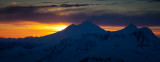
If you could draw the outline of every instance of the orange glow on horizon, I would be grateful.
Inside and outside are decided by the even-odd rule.
[[[0,37],[7,38],[24,38],[29,36],[38,37],[39,37],[55,33],[62,30],[71,24],[72,23],[58,23],[52,24],[54,23],[47,24],[35,22],[17,22],[13,23],[4,24],[6,23],[0,23]],[[125,26],[99,26],[102,28],[107,31],[115,31],[123,29]],[[153,27],[148,27],[151,29],[155,35],[160,35],[160,26],[157,26]]]
[[[120,30],[124,28],[124,26],[99,26],[102,28],[107,31],[116,31]]]
[[[60,23],[54,24],[45,24],[34,22],[18,22],[20,23],[16,23],[4,24],[0,24],[0,37],[9,38],[24,38],[29,36],[38,37],[47,35],[52,34],[56,32],[60,31],[67,27],[69,24]]]
[[[124,26],[102,26],[100,27],[107,31],[117,31],[122,29],[126,27]],[[151,29],[153,33],[159,37],[160,37],[160,26],[150,26],[152,27],[148,27]],[[137,28],[141,28],[143,27],[139,27]]]
[[[12,2],[9,4],[13,5],[17,5],[17,2]]]

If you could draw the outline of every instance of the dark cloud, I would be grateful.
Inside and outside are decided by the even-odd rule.
[[[116,5],[121,3],[112,3],[110,4],[105,4],[108,5]]]
[[[53,22],[51,23],[64,22],[71,22],[76,19],[78,20],[82,20],[86,19],[87,16],[86,15],[82,13],[69,15],[65,16],[66,15],[58,15],[54,12],[50,13],[46,13],[34,12],[38,9],[43,7],[45,6],[42,6],[38,7],[40,6],[35,7],[31,6],[26,7],[18,6],[13,6],[9,7],[0,9],[0,22],[3,23],[3,22],[5,23],[9,22],[24,21],[32,21],[44,23],[49,23]],[[74,10],[76,10],[75,8]],[[69,20],[71,21],[68,21]]]
[[[48,6],[9,6],[5,8],[1,8],[0,10],[0,14],[14,14],[23,12],[27,12],[30,13],[35,10],[40,8],[53,7],[59,7],[56,5],[50,5]]]
[[[66,9],[60,11],[62,12],[73,11],[78,11],[88,9],[86,8],[75,8],[71,9]]]
[[[70,3],[68,2],[61,2],[64,3]]]
[[[153,2],[160,2],[160,0],[140,0],[138,1],[142,1]]]
[[[89,4],[61,4],[60,7],[76,7],[85,6],[89,6]]]
[[[54,5],[44,6],[38,6],[41,7],[76,7],[85,6],[94,5],[98,5],[96,4],[62,4],[58,5]]]
[[[77,7],[84,6],[95,5],[99,5],[97,4],[62,4],[58,5],[54,5],[44,6],[35,6],[38,7]]]
[[[105,0],[94,0],[97,1],[107,1]]]
[[[54,3],[52,2],[41,2],[44,3]]]
[[[160,21],[158,20],[160,20],[159,16],[160,18],[160,13],[156,14],[151,13],[140,15],[130,16],[129,16],[117,14],[106,14],[98,16],[91,16],[87,19],[94,22],[95,23],[102,25],[112,25],[115,26],[113,25],[121,26],[125,26],[131,23],[135,24],[139,26],[160,26]]]
[[[159,23],[160,25],[160,13],[148,13],[141,15],[136,15],[130,16],[119,14],[112,14],[104,13],[99,15],[95,15],[101,12],[105,12],[103,11],[89,11],[93,13],[89,14],[86,13],[88,12],[83,13],[85,12],[80,12],[67,15],[57,15],[57,13],[55,12],[49,13],[51,12],[40,13],[42,12],[36,12],[37,9],[47,7],[45,6],[30,6],[26,7],[20,6],[10,6],[12,7],[8,7],[0,9],[0,23],[16,22],[19,21],[31,21],[43,23],[57,23],[61,22],[72,23],[79,23],[83,21],[87,20],[99,25],[116,25],[118,26],[127,25],[131,23],[141,26],[160,26]],[[87,8],[78,8],[76,9],[67,9],[62,11],[62,12],[71,11],[85,10]],[[49,7],[51,6],[46,6]]]

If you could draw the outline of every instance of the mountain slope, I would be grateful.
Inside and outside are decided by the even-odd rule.
[[[159,47],[160,41],[152,32],[150,29],[145,27],[141,28],[137,28],[135,25],[131,24],[129,25],[125,28],[119,31],[113,32],[109,32],[102,29],[96,25],[91,23],[87,21],[77,25],[72,24],[65,29],[61,31],[54,34],[48,35],[43,37],[35,38],[14,39],[0,39],[4,41],[0,41],[0,62],[50,62],[159,62],[160,51]]]
[[[136,46],[140,47],[151,46],[157,48],[159,43],[157,40],[158,40],[158,37],[155,36],[149,28],[145,27],[138,29],[137,31],[133,32],[133,35],[137,38],[137,42],[140,43]]]

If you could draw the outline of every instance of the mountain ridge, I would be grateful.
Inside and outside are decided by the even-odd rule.
[[[72,24],[65,29],[56,33],[49,35],[41,37],[31,37],[19,39],[0,39],[0,62],[8,62],[12,61],[19,62],[159,62],[160,50],[160,45],[159,47],[160,42],[159,38],[156,37],[149,28],[145,27],[141,28],[137,28],[136,26],[131,24],[129,25],[125,28],[121,30],[116,32],[112,32],[106,31],[98,26],[89,22],[83,22],[82,24],[76,25]]]
[[[67,27],[66,29],[62,30],[63,31],[67,30],[68,29],[72,29],[72,28],[78,30],[80,32],[85,32],[83,33],[88,32],[86,33],[92,32],[97,33],[95,31],[101,32],[105,31],[105,30],[96,25],[91,23],[92,22],[86,21],[84,22],[83,22],[80,24],[76,25],[72,24]],[[74,28],[73,27],[74,25]]]

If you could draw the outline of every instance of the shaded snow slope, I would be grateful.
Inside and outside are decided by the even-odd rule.
[[[135,25],[131,24],[119,31],[113,32],[109,32],[104,30],[98,26],[87,21],[77,25],[72,24],[65,29],[61,31],[54,34],[48,35],[43,37],[39,37],[33,38],[35,37],[29,37],[22,39],[6,39],[0,38],[0,62],[159,62],[160,60],[160,42],[159,38],[156,37],[149,28],[145,27],[141,28],[137,28]]]

